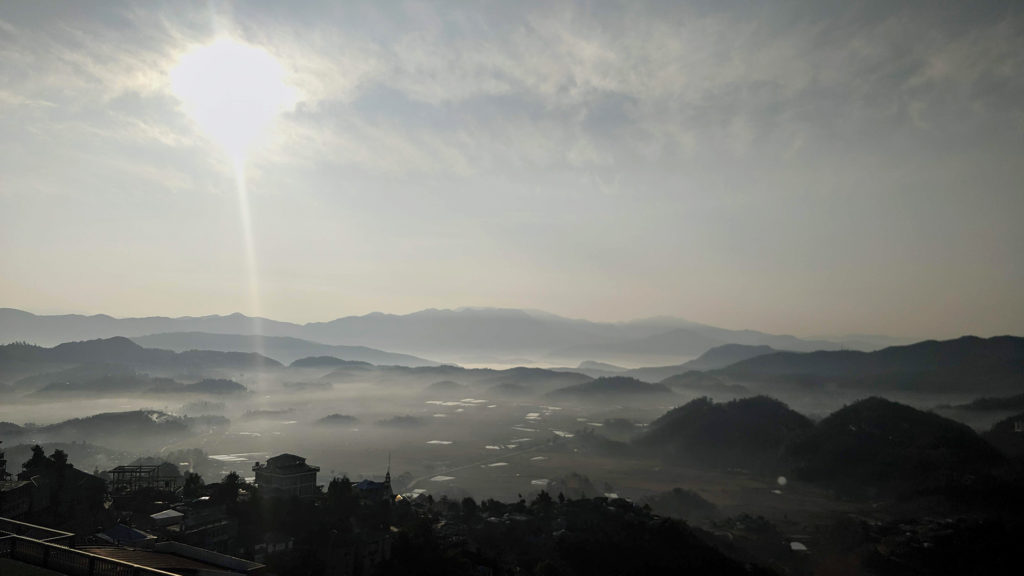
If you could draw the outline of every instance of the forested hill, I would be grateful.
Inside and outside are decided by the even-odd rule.
[[[751,358],[718,370],[713,373],[735,381],[774,383],[833,384],[843,387],[870,390],[895,390],[949,392],[957,391],[970,392],[1024,389],[1024,337],[1000,336],[985,339],[966,335],[952,341],[927,341],[905,346],[890,347],[874,352],[840,351],[823,351],[808,353],[780,352]]]

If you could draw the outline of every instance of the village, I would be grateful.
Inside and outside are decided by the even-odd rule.
[[[255,482],[247,482],[234,471],[209,484],[195,472],[181,473],[173,463],[120,465],[94,475],[76,469],[59,449],[48,455],[38,445],[20,473],[7,472],[7,462],[0,454],[0,572],[19,576],[76,575],[250,575],[463,574],[543,573],[554,574],[659,572],[684,563],[705,572],[723,574],[773,573],[748,559],[739,560],[708,543],[709,535],[691,529],[684,523],[652,514],[650,508],[618,497],[571,498],[542,491],[529,501],[521,497],[514,502],[437,499],[424,493],[395,494],[388,468],[380,481],[333,478],[326,487],[316,484],[318,468],[299,455],[284,453],[253,465]]]
[[[216,482],[207,483],[197,473],[180,471],[173,463],[120,465],[93,475],[75,468],[60,449],[47,456],[38,445],[17,475],[7,470],[7,460],[0,454],[0,557],[62,573],[77,574],[121,574],[119,567],[131,567],[131,574],[265,574],[267,557],[292,551],[296,542],[296,521],[309,525],[318,511],[328,512],[334,519],[325,534],[329,534],[327,563],[332,574],[365,574],[390,556],[389,518],[394,499],[388,470],[382,483],[366,480],[353,484],[346,479],[333,479],[326,492],[315,482],[318,469],[294,454],[281,454],[253,467],[256,483],[246,483],[234,471]]]

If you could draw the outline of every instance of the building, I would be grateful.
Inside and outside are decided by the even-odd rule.
[[[121,524],[116,525],[104,531],[95,534],[96,538],[105,542],[117,545],[146,548],[151,547],[156,542],[157,538],[155,535]]]
[[[25,515],[31,510],[33,499],[33,491],[35,488],[35,483],[28,481],[22,481],[0,480],[0,516],[16,519]]]
[[[157,465],[121,465],[107,472],[109,476],[111,491],[115,494],[129,494],[144,488],[173,492],[182,486],[182,476],[175,465],[167,463]]]
[[[32,483],[30,510],[25,517],[30,519],[40,513],[51,514],[51,522],[55,517],[62,521],[90,519],[103,509],[104,495],[108,489],[103,479],[79,470],[68,464],[58,464],[47,458],[41,465],[28,468],[18,474],[18,480]]]
[[[255,474],[255,482],[265,495],[312,497],[322,495],[321,487],[316,484],[316,477],[320,467],[307,465],[304,457],[286,453],[268,459],[265,465],[258,462],[252,468]]]
[[[15,480],[12,475],[7,472],[6,467],[7,463],[4,452],[0,450],[0,516],[8,518],[18,518],[28,513],[31,509],[32,497],[32,491],[35,486],[32,482]]]
[[[213,502],[207,497],[201,497],[187,504],[174,506],[174,510],[182,514],[181,522],[176,533],[167,534],[171,539],[202,548],[224,552],[228,551],[228,545],[238,534],[238,523],[236,519],[229,516],[224,506]]]
[[[362,480],[354,485],[359,496],[366,501],[387,500],[389,501],[394,499],[394,494],[392,490],[391,484],[390,465],[382,483],[367,479]]]

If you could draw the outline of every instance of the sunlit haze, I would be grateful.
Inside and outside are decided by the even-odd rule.
[[[539,576],[628,575],[1002,574],[1019,564],[1024,515],[1024,1],[846,0],[207,0],[0,0],[0,574],[166,574]]]
[[[365,313],[482,306],[544,310],[569,317],[608,321],[666,315],[722,326],[807,335],[862,333],[931,337],[1024,333],[1024,235],[1019,220],[1024,211],[1024,20],[1019,3],[861,2],[857,3],[559,2],[491,3],[441,2],[159,3],[5,2],[0,21],[0,305],[40,313],[105,313],[120,317],[246,313],[302,323]],[[245,158],[248,201],[239,203],[232,167]]]

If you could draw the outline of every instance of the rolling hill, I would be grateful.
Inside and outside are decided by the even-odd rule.
[[[805,435],[794,442],[788,452],[795,462],[798,476],[806,480],[832,487],[841,492],[853,494],[886,495],[914,492],[951,485],[986,471],[1001,462],[1002,458],[996,450],[967,426],[940,416],[877,397],[871,397],[842,408],[824,419]]]
[[[693,394],[698,394],[740,396],[749,395],[750,390],[740,385],[726,383],[716,376],[695,370],[661,380],[660,384],[677,391]]]
[[[672,395],[671,389],[663,385],[646,383],[634,378],[616,376],[611,377],[604,377],[562,388],[550,392],[548,396],[552,397],[584,399],[619,398],[634,396],[643,396]]]
[[[780,352],[751,358],[712,372],[717,376],[734,382],[749,383],[791,384],[817,387],[832,385],[852,389],[870,391],[968,392],[1021,391],[1024,387],[1024,338],[1005,336],[982,339],[971,335],[953,340],[943,341],[927,341],[905,346],[892,347],[874,352],[838,351],[821,351],[809,353]]]
[[[724,368],[732,364],[758,356],[773,353],[779,351],[769,346],[757,346],[738,344],[724,344],[710,349],[693,360],[678,365],[638,368],[622,372],[623,375],[631,376],[649,382],[660,382],[667,378],[694,370],[699,371],[705,371]]]
[[[17,366],[20,371],[29,366],[94,364],[106,363],[137,367],[152,367],[186,369],[250,369],[283,367],[278,361],[253,353],[192,350],[178,353],[167,350],[144,348],[125,337],[114,337],[103,339],[63,343],[51,348],[25,344],[10,344],[0,346],[0,373],[5,373],[9,365]]]
[[[784,469],[783,455],[785,446],[795,438],[813,428],[810,420],[777,400],[762,396],[716,404],[707,398],[699,398],[668,412],[651,423],[645,432],[633,443],[673,462],[684,465],[699,465],[726,468],[736,468],[772,473]]]
[[[351,361],[360,361],[379,365],[432,366],[440,363],[410,355],[393,353],[362,346],[328,345],[292,337],[233,334],[218,334],[199,332],[176,332],[133,337],[133,341],[142,346],[183,352],[189,350],[210,350],[214,351],[258,353],[286,364],[308,357],[328,356]]]
[[[109,439],[119,443],[152,440],[164,442],[174,438],[180,438],[210,427],[228,425],[228,419],[216,416],[206,416],[195,418],[177,416],[154,410],[138,410],[134,411],[102,413],[87,417],[72,419],[44,426],[20,427],[8,430],[8,436],[15,440],[38,442],[71,441],[87,441],[102,444]]]

